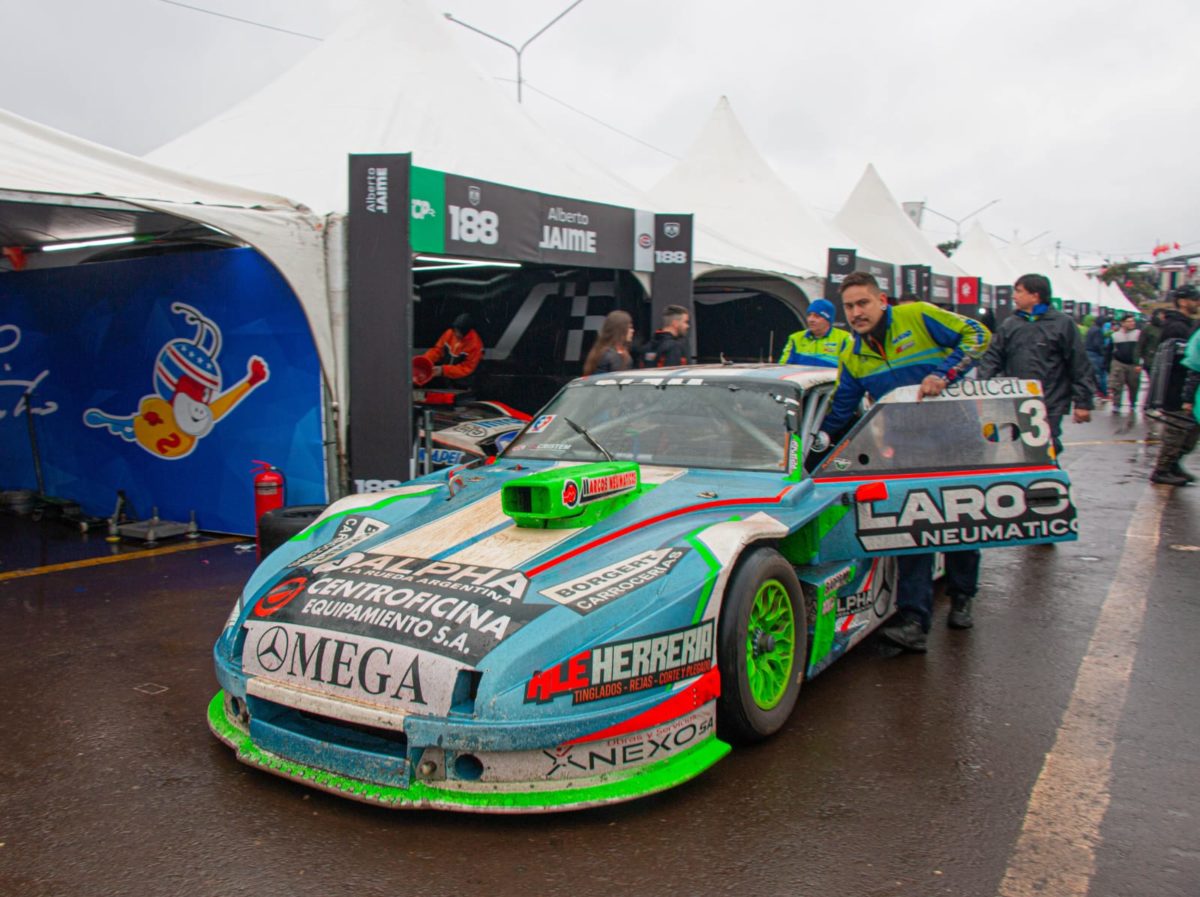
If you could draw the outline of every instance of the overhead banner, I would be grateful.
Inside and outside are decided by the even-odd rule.
[[[254,532],[253,463],[263,459],[284,471],[288,504],[326,502],[320,368],[309,325],[292,291],[273,266],[251,249],[230,249],[4,274],[0,280],[0,462],[5,488],[37,488],[30,415],[47,495],[77,501],[89,516],[110,516],[120,489],[127,497],[126,514],[146,520],[156,507],[161,519],[187,522],[193,512],[200,529],[247,534]]]
[[[657,214],[655,218],[654,246],[655,266],[651,281],[652,305],[651,327],[656,328],[660,326],[662,313],[667,305],[678,305],[687,309],[691,318],[695,317],[693,302],[692,285],[693,218],[692,214]]]
[[[349,160],[348,269],[347,326],[350,402],[348,425],[349,468],[354,492],[375,492],[398,484],[409,478],[413,444],[412,365],[412,259],[409,247],[409,174],[412,158],[407,154],[350,155]]]
[[[1075,300],[1064,300],[1062,304],[1062,311],[1066,314],[1073,316],[1076,312],[1076,304]]]
[[[870,273],[878,281],[881,291],[890,296],[895,296],[898,291],[898,284],[896,280],[896,267],[891,264],[859,256],[856,260],[856,266],[855,270]]]
[[[882,292],[888,295],[894,295],[898,285],[896,281],[896,268],[891,264],[859,256],[854,249],[830,248],[828,252],[827,264],[828,274],[826,281],[826,298],[835,304],[839,317],[844,320],[840,295],[840,287],[846,276],[852,272],[861,271],[872,274],[877,281]]]
[[[995,302],[994,289],[993,285],[980,282],[979,293],[980,305],[985,308],[991,309],[995,309]]]
[[[1005,318],[1012,313],[1012,287],[1008,285],[997,285],[994,292],[997,323],[1001,322]]]
[[[931,277],[930,301],[936,304],[950,306],[955,302],[954,284],[954,277],[933,273]]]
[[[526,261],[550,265],[586,266],[630,270],[649,270],[650,260],[643,238],[634,209],[550,195],[414,166],[411,177],[411,242],[413,252],[479,258]]]
[[[931,267],[923,265],[903,265],[901,269],[901,292],[913,294],[921,301],[929,301],[931,297]]]
[[[980,298],[980,278],[974,277],[961,277],[957,279],[957,287],[956,304],[962,306],[975,306],[979,304]]]

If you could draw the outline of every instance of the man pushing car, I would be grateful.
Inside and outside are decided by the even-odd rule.
[[[918,399],[940,395],[947,385],[963,377],[988,348],[991,333],[980,323],[921,301],[890,307],[875,278],[866,272],[855,272],[845,277],[840,289],[844,313],[855,335],[839,357],[838,385],[814,449],[821,452],[850,425],[864,395],[876,401],[898,387],[918,385]],[[879,631],[884,639],[908,651],[925,652],[932,614],[933,593],[932,576],[934,553],[899,556],[898,619]],[[961,630],[972,626],[971,603],[977,589],[980,552],[976,549],[946,553],[947,590],[952,606],[947,625]]]

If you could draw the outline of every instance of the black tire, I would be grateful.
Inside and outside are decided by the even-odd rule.
[[[718,704],[718,731],[725,740],[740,743],[750,743],[764,740],[782,728],[792,713],[801,688],[807,655],[807,621],[802,589],[792,566],[774,549],[758,548],[745,555],[734,572],[725,596],[720,618],[718,640],[718,662],[721,673],[721,694]],[[762,654],[782,652],[777,660],[786,662],[770,665],[779,680],[783,680],[786,665],[786,683],[765,709],[756,699],[751,684],[750,665],[756,649]],[[764,597],[773,596],[780,610],[791,619],[790,650],[778,641],[790,639],[783,621],[772,631],[750,632],[750,622],[760,590],[765,588]],[[752,648],[752,637],[758,643]]]
[[[259,519],[259,533],[261,556],[265,558],[281,545],[310,525],[325,509],[326,505],[300,505],[280,508],[266,513]]]

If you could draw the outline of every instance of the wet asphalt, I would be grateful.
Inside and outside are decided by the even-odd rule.
[[[460,895],[589,894],[996,895],[1011,861],[1033,788],[1058,732],[1105,597],[1113,583],[1133,508],[1147,489],[1154,431],[1143,419],[1100,411],[1091,425],[1067,425],[1065,465],[1072,475],[1083,527],[1077,544],[986,551],[973,631],[946,630],[942,599],[927,656],[892,656],[873,638],[806,686],[786,730],[762,746],[742,748],[690,784],[633,803],[574,813],[523,818],[389,811],[336,798],[242,766],[207,730],[204,710],[215,689],[210,648],[255,560],[227,543],[20,578],[3,578],[17,570],[113,554],[101,534],[82,535],[61,522],[0,518],[0,895]],[[1089,895],[1196,897],[1200,886],[1200,487],[1175,489],[1167,500],[1154,564],[1143,572],[1148,600],[1128,694],[1116,733],[1107,808],[1093,850]]]

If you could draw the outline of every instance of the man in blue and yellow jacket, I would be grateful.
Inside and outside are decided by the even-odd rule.
[[[987,350],[991,334],[982,324],[924,302],[909,303],[890,308],[873,275],[857,271],[847,276],[840,287],[844,312],[855,335],[840,356],[837,387],[815,448],[819,449],[849,426],[865,394],[877,400],[899,386],[919,385],[918,398],[939,395],[949,383],[963,376]],[[898,620],[881,630],[881,637],[909,651],[924,652],[932,614],[932,576],[933,554],[899,556]],[[951,628],[966,629],[973,625],[970,608],[977,586],[980,551],[972,550],[946,553],[946,580],[952,608],[948,622]]]
[[[841,353],[851,339],[848,333],[833,326],[835,309],[832,303],[824,299],[817,299],[810,303],[806,317],[807,330],[792,333],[780,357],[780,364],[793,364],[826,367],[837,367]]]

